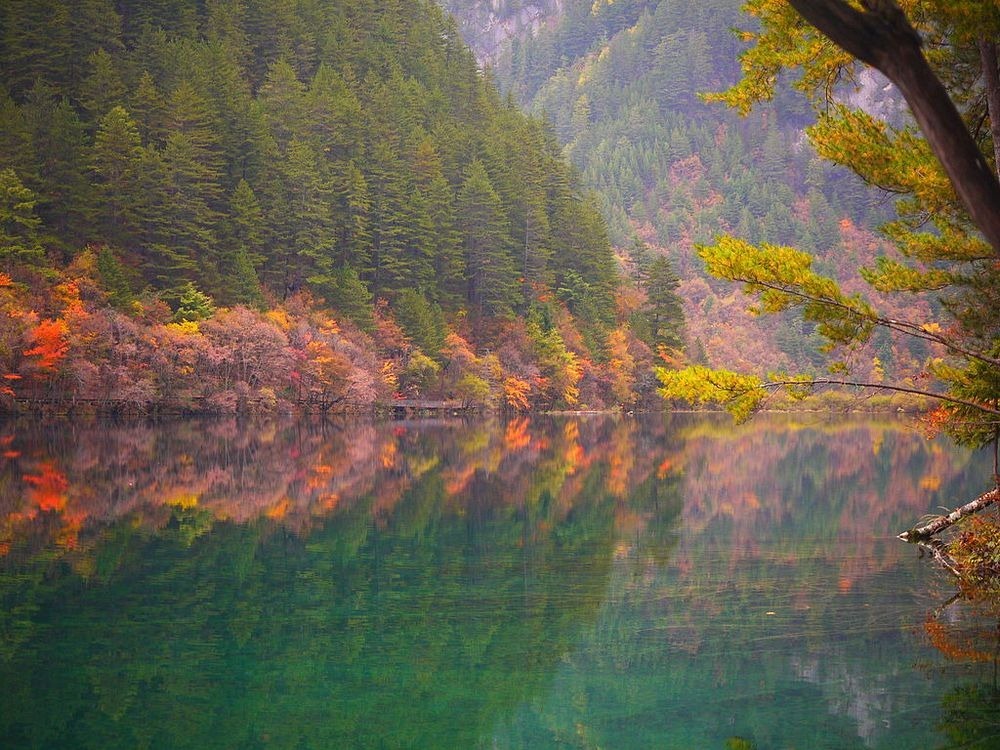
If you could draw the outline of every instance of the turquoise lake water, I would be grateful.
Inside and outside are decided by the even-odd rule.
[[[680,416],[636,419],[607,416],[421,423],[180,421],[167,423],[0,422],[0,748],[706,748],[717,749],[1000,747],[1000,702],[996,690],[997,615],[959,599],[947,575],[894,536],[925,514],[956,505],[988,489],[990,459],[923,436],[904,420],[854,421],[805,416],[764,418],[738,428],[721,418]]]

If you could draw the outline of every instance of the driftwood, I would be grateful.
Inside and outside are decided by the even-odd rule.
[[[974,500],[956,509],[946,516],[941,516],[926,524],[909,530],[898,535],[900,539],[911,543],[926,542],[930,537],[951,526],[962,519],[1000,501],[1000,486],[981,495]]]
[[[913,542],[923,550],[927,552],[952,574],[958,578],[962,577],[959,567],[949,553],[947,544],[939,539],[933,539],[926,541],[919,539]]]

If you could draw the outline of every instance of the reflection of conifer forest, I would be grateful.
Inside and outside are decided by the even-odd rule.
[[[788,746],[824,726],[830,747],[910,747],[901,740],[931,737],[940,696],[957,683],[947,667],[932,681],[911,669],[922,613],[939,602],[912,593],[913,578],[930,572],[903,544],[873,538],[962,493],[980,461],[890,423],[829,425],[777,419],[735,430],[715,420],[600,419],[388,425],[184,423],[159,425],[17,424],[4,431],[0,532],[2,623],[0,735],[23,747],[484,747],[618,746],[723,746],[727,737],[754,737],[760,748]],[[934,715],[906,726],[898,717],[917,707]],[[974,709],[952,696],[947,714]],[[728,709],[734,718],[724,727],[716,719]],[[898,691],[910,679],[923,687]]]

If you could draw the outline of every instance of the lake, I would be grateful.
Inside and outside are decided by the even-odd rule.
[[[905,420],[851,421],[804,415],[762,418],[739,428],[717,416],[660,415],[639,419],[597,416],[471,422],[180,421],[163,423],[0,421],[0,748],[715,748],[722,749],[995,747],[1000,745],[1000,703],[996,691],[997,614],[958,599],[949,576],[894,536],[928,513],[958,505],[988,488],[990,459],[923,436]]]

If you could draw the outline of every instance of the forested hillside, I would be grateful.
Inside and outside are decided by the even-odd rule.
[[[0,400],[24,397],[218,409],[370,403],[403,393],[515,408],[631,403],[638,365],[651,353],[623,321],[644,311],[616,305],[618,271],[601,214],[562,159],[558,141],[541,121],[524,116],[483,78],[451,19],[429,0],[304,0],[292,6],[277,0],[84,0],[44,0],[0,5],[0,306],[4,311],[0,341]]]
[[[843,280],[888,248],[872,230],[888,218],[892,202],[864,185],[855,175],[817,159],[802,130],[814,120],[810,106],[788,86],[781,88],[775,101],[744,119],[721,103],[703,100],[700,93],[724,90],[739,78],[738,56],[744,45],[732,31],[753,24],[740,10],[741,0],[706,0],[694,3],[671,0],[617,0],[613,2],[567,1],[558,22],[514,41],[494,69],[499,84],[532,111],[546,116],[587,185],[598,189],[615,244],[636,260],[665,254],[682,280],[678,290],[685,300],[690,358],[737,369],[783,368],[805,371],[820,364],[813,327],[791,317],[760,322],[746,312],[747,303],[735,286],[709,281],[692,247],[726,232],[753,242],[794,245],[819,257],[826,271]],[[857,372],[906,371],[926,356],[926,349],[897,344],[882,334],[874,346],[856,355]],[[839,95],[868,97],[870,108],[897,117],[900,105],[875,78],[865,77],[858,92],[844,84]]]

